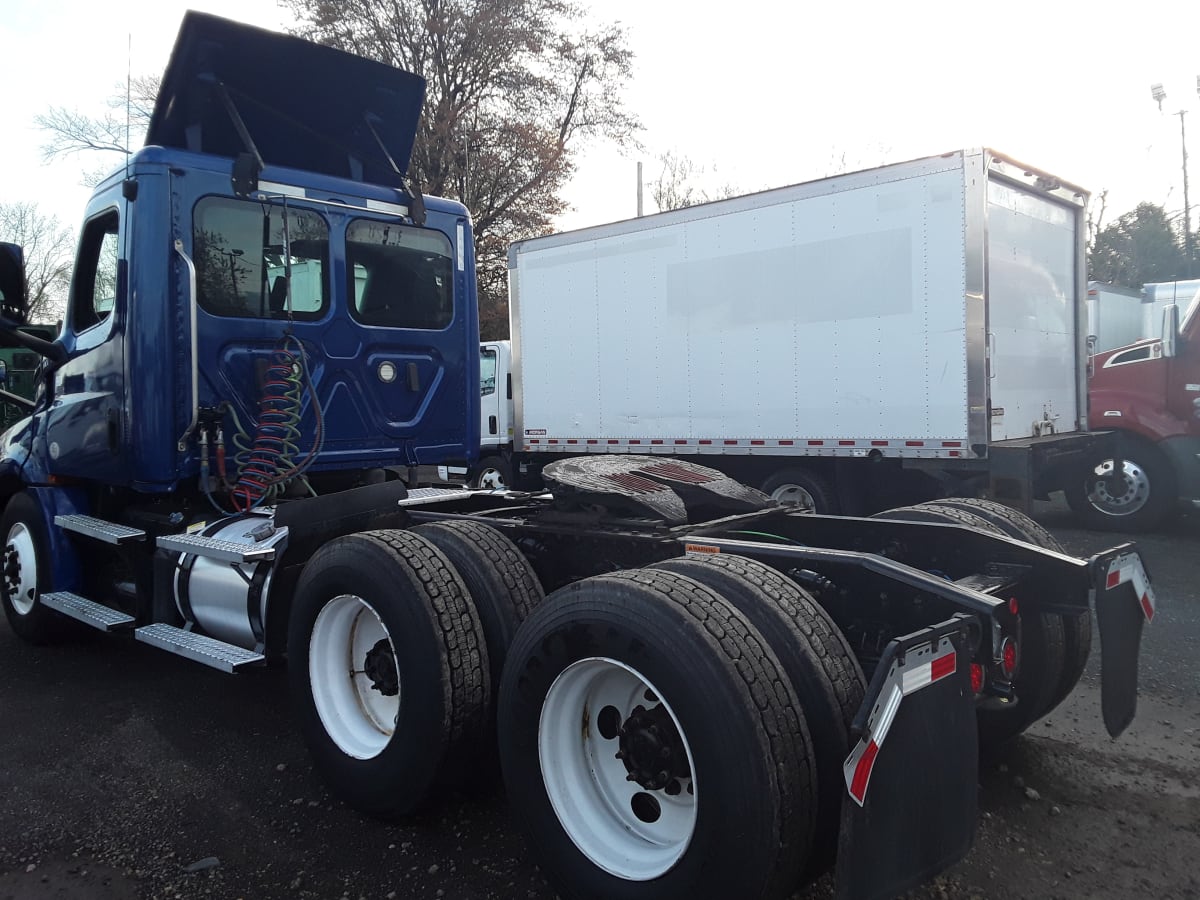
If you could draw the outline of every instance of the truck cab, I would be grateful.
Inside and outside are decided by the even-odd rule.
[[[300,65],[289,43],[267,36],[281,54],[271,68],[242,49],[242,30],[230,30],[211,17],[191,17],[168,68],[146,146],[96,188],[86,210],[66,315],[58,341],[63,358],[46,369],[46,399],[25,427],[19,448],[0,464],[10,470],[31,458],[44,476],[154,496],[209,489],[198,481],[209,443],[215,476],[217,441],[227,444],[230,481],[247,481],[237,505],[250,508],[269,494],[253,483],[275,479],[270,471],[239,480],[233,473],[235,455],[260,452],[275,472],[299,468],[312,489],[392,475],[418,465],[473,459],[477,445],[477,314],[470,221],[465,207],[452,201],[421,197],[404,180],[424,84],[413,75],[361,59],[315,72]],[[338,98],[329,116],[299,126],[292,106],[315,95]],[[321,58],[329,49],[308,45]]]
[[[1091,428],[1115,431],[1118,435],[1119,458],[1108,456],[1093,460],[1085,480],[1066,493],[1073,509],[1093,528],[1133,531],[1156,527],[1178,506],[1200,507],[1200,286],[1189,299],[1185,294],[1183,303],[1163,306],[1159,335],[1095,355],[1089,390]]]

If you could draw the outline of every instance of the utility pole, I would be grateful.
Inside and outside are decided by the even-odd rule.
[[[1190,220],[1190,207],[1188,173],[1188,158],[1186,146],[1186,126],[1185,117],[1188,110],[1182,109],[1175,114],[1180,117],[1183,181],[1184,215],[1184,241],[1187,264],[1187,278],[1195,277],[1195,258]],[[1151,88],[1152,98],[1157,102],[1160,113],[1166,95],[1162,84],[1152,84]],[[1200,76],[1197,76],[1196,94],[1200,95]]]
[[[1186,137],[1185,120],[1186,110],[1181,110],[1177,113],[1180,119],[1182,152],[1183,180],[1185,250],[1188,264],[1187,278],[1194,278],[1194,266],[1193,237],[1190,222],[1190,211],[1188,177],[1188,159],[1186,145]],[[1200,93],[1200,78],[1198,78],[1198,93]]]

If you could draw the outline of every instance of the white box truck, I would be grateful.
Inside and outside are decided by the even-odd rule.
[[[504,371],[508,347],[485,344],[481,352],[498,360],[492,396],[500,407],[510,392],[515,418],[510,446],[503,409],[483,428],[484,453],[472,476],[531,486],[542,465],[569,454],[632,453],[694,457],[782,500],[821,512],[860,512],[944,493],[987,492],[1018,507],[1065,484],[1099,437],[1086,432],[1087,325],[1084,250],[1085,190],[989,150],[972,150],[921,159],[641,218],[514,243],[509,250],[512,384]]]
[[[1087,298],[1088,325],[1093,352],[1102,352],[1134,343],[1150,335],[1146,330],[1149,308],[1142,291],[1096,282],[1089,282]]]

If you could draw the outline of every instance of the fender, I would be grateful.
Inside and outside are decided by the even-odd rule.
[[[1089,393],[1089,427],[1093,430],[1114,430],[1134,433],[1153,443],[1157,443],[1167,438],[1188,434],[1188,424],[1162,408],[1162,397],[1119,388],[1093,388]]]

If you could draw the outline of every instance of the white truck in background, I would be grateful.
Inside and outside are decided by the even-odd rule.
[[[1092,281],[1088,285],[1087,308],[1089,333],[1093,351],[1099,353],[1161,336],[1164,307],[1174,304],[1186,310],[1190,301],[1200,287],[1200,279],[1147,283],[1139,290]]]
[[[1087,304],[1088,330],[1093,352],[1101,352],[1134,343],[1147,335],[1146,328],[1147,311],[1143,291],[1093,281],[1088,283]]]
[[[986,493],[1018,507],[1063,486],[1098,439],[1086,430],[1087,328],[1083,255],[1085,191],[987,149],[922,159],[617,223],[514,243],[509,251],[511,342],[483,343],[484,397],[482,458],[467,476],[471,486],[536,486],[541,465],[570,454],[662,454],[699,460],[790,504],[819,512],[852,514],[946,494]]]

